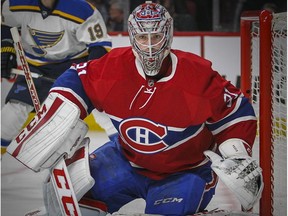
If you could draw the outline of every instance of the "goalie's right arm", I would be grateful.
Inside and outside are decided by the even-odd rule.
[[[69,157],[73,155],[78,146],[81,142],[88,131],[88,127],[80,118],[80,111],[79,107],[63,96],[57,93],[51,92],[39,111],[30,122],[18,135],[11,143],[7,149],[7,152],[29,168],[37,172],[42,169],[49,168],[60,158],[65,154]]]

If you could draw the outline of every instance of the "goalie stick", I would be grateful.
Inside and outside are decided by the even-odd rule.
[[[50,171],[50,175],[51,179],[58,201],[61,212],[63,216],[67,216],[72,215],[77,216],[81,216],[81,213],[71,181],[63,156]],[[31,96],[36,113],[40,111],[40,102],[32,77],[25,55],[18,30],[15,26],[10,30],[15,44],[15,49],[20,59],[21,64],[27,84],[29,92]]]
[[[29,67],[24,53],[23,47],[20,40],[20,36],[16,27],[14,27],[10,29],[15,45],[15,49],[19,57],[24,73],[25,78],[27,83],[28,89],[31,96],[34,107],[36,112],[38,112],[40,109],[40,103],[36,89],[33,81]]]

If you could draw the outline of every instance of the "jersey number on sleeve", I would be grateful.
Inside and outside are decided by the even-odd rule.
[[[98,39],[103,37],[103,31],[100,24],[97,24],[92,27],[89,27],[88,30],[90,37],[91,41],[95,41],[98,37]]]

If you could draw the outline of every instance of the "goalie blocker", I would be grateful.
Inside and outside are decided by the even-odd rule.
[[[43,169],[51,168],[64,154],[68,159],[73,155],[81,142],[88,131],[88,126],[80,118],[80,111],[78,107],[64,97],[56,93],[50,93],[40,110],[30,122],[18,135],[7,148],[7,152],[29,168],[37,172]]]

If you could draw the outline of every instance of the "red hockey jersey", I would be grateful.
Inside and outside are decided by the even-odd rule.
[[[77,71],[85,91],[89,99],[98,110],[104,111],[108,114],[119,133],[119,142],[125,156],[139,172],[154,179],[160,179],[169,174],[199,167],[207,162],[203,151],[214,148],[227,139],[236,138],[242,139],[252,147],[256,132],[256,118],[252,107],[249,102],[238,89],[212,69],[211,62],[193,54],[177,50],[171,50],[172,70],[170,75],[157,81],[146,78],[140,64],[133,54],[131,47],[116,48],[100,59],[91,61],[77,66]]]

